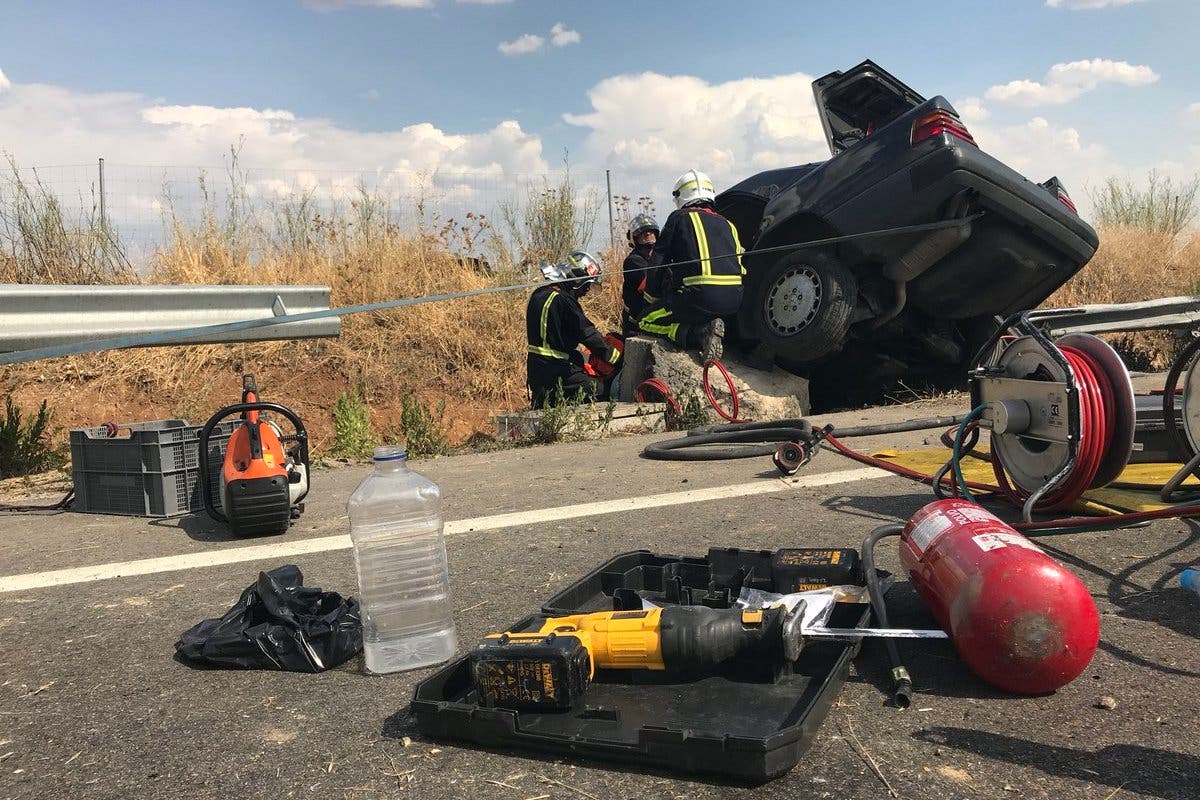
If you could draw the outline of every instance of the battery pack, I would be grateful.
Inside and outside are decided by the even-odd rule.
[[[777,550],[771,560],[772,574],[775,591],[782,594],[822,589],[832,586],[861,583],[861,567],[857,551],[852,549],[791,548]]]
[[[582,696],[590,682],[591,665],[588,652],[578,638],[568,635],[551,634],[544,636],[517,635],[485,639],[471,654],[471,666],[475,684],[482,706],[541,712],[570,710]]]

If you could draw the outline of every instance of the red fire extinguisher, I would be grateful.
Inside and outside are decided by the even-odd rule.
[[[1039,694],[1054,691],[1079,676],[1091,661],[1099,641],[1099,617],[1094,601],[1082,582],[1032,542],[982,507],[958,498],[929,503],[910,519],[901,534],[900,559],[918,591],[969,667],[981,678],[1006,691],[1021,694]]]

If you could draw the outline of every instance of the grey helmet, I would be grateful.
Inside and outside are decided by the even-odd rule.
[[[578,291],[584,287],[594,284],[598,285],[602,283],[602,268],[600,262],[586,251],[574,251],[561,263],[553,265],[543,264],[541,269],[544,276],[547,280],[561,282],[574,291]]]
[[[630,244],[636,246],[636,237],[645,231],[652,230],[657,236],[660,232],[660,228],[653,216],[646,213],[640,213],[631,219],[627,231],[627,237]]]

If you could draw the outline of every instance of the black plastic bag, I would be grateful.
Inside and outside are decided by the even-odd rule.
[[[206,619],[182,634],[176,645],[177,655],[193,665],[232,668],[285,670],[315,673],[335,667],[362,651],[362,630],[359,603],[353,598],[342,598],[338,593],[302,586],[303,578],[298,566],[286,565],[260,574],[256,583],[244,590],[237,604],[220,619]]]

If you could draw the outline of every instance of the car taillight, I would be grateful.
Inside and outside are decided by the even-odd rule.
[[[914,144],[944,134],[949,134],[963,141],[976,145],[975,141],[969,131],[958,117],[944,109],[937,109],[917,119],[912,126],[911,143]]]
[[[1060,187],[1057,192],[1057,199],[1074,214],[1078,215],[1076,206],[1065,190]]]

